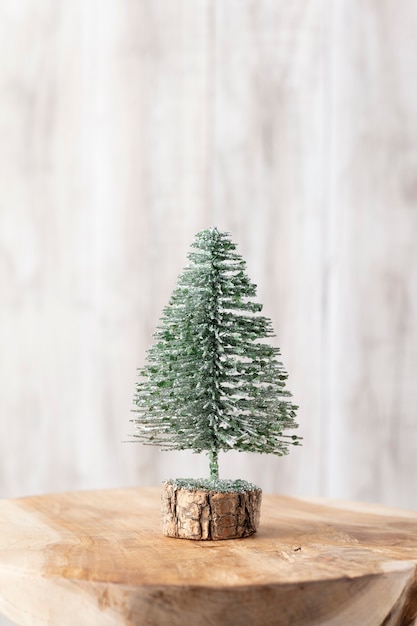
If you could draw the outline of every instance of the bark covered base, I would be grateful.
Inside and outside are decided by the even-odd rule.
[[[162,500],[162,530],[164,535],[171,537],[198,540],[217,540],[247,537],[255,533],[259,525],[262,493],[260,487],[240,492],[219,492],[206,489],[189,489],[178,486],[168,481],[164,485]]]

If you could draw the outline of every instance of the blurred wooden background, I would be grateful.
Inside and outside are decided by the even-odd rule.
[[[413,0],[94,0],[0,0],[0,279],[1,283],[0,368],[0,497],[85,488],[157,484],[169,476],[208,475],[207,457],[121,443],[131,431],[129,419],[137,367],[142,364],[162,307],[166,304],[196,231],[211,225],[230,231],[259,289],[258,297],[273,322],[296,403],[304,446],[284,459],[230,453],[221,457],[222,476],[248,478],[270,492],[363,499],[403,507],[417,508],[417,10]]]

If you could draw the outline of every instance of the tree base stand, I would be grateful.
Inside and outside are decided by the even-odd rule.
[[[255,533],[259,525],[262,489],[244,481],[220,481],[188,480],[170,480],[164,483],[162,502],[162,530],[164,535],[176,538],[198,540],[221,540],[247,537]]]

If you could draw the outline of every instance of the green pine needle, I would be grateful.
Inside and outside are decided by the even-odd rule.
[[[291,395],[285,386],[287,374],[281,361],[279,349],[268,344],[265,340],[273,335],[271,320],[261,315],[262,305],[254,301],[256,287],[247,276],[245,263],[227,233],[211,228],[197,234],[188,257],[190,262],[181,275],[154,335],[155,341],[147,354],[147,363],[139,372],[135,398],[135,438],[143,443],[158,446],[163,450],[190,450],[209,453],[211,479],[218,478],[218,451],[234,450],[281,455],[287,454],[289,445],[299,445],[301,437],[285,435],[284,430],[296,428],[296,406],[290,402]]]

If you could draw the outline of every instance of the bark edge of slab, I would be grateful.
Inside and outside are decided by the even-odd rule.
[[[262,490],[257,487],[249,490],[223,492],[202,488],[191,489],[177,486],[174,482],[166,481],[163,488],[162,501],[162,531],[165,536],[177,538],[201,541],[208,540],[222,540],[248,537],[254,534],[259,527]]]

